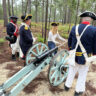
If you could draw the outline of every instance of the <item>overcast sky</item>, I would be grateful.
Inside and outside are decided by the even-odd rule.
[[[17,6],[19,4],[21,0],[17,0]],[[0,0],[0,3],[2,3],[2,0]]]

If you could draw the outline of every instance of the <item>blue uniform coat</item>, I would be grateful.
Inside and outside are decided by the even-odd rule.
[[[86,30],[84,33],[81,38],[81,42],[85,49],[89,57],[90,56],[91,56],[92,53],[93,55],[96,54],[96,28],[90,25]],[[70,33],[68,41],[68,46],[70,50],[74,49],[76,45],[77,41],[75,31],[76,26],[73,26],[73,27]],[[78,56],[76,53],[75,61],[79,64],[85,64],[85,62],[86,62],[83,54],[82,53],[80,46],[79,45],[76,52],[80,54]],[[78,33],[79,31],[79,36],[85,27],[86,25],[86,24],[80,24],[79,26]]]
[[[24,25],[23,24],[20,28],[20,43],[19,41],[21,49],[24,55],[25,57],[28,50],[32,45],[33,41],[31,32],[29,28]]]
[[[14,33],[16,29],[15,25],[11,24],[13,23],[8,23],[7,28],[6,26],[7,34],[8,35],[10,36],[8,37],[12,37],[13,35],[14,41],[10,41],[10,44],[12,44],[16,42],[17,38],[14,34]]]
[[[14,35],[15,30],[16,28],[12,23],[8,23],[7,28],[7,35],[11,36]]]

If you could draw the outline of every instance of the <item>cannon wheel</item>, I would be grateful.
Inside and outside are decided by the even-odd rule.
[[[49,70],[48,71],[48,75],[49,83],[53,86],[58,86],[60,84],[66,79],[68,72],[69,67],[67,63],[65,62],[67,62],[66,58],[68,55],[68,51],[66,50],[61,50],[63,51],[59,51],[52,59],[50,63]]]
[[[26,65],[32,64],[30,63],[35,60],[37,56],[41,55],[43,53],[48,50],[48,49],[47,45],[46,45],[42,43],[37,43],[39,44],[36,44],[30,48],[26,55]]]

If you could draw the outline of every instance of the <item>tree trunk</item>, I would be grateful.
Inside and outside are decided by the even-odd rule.
[[[8,23],[7,11],[6,6],[6,0],[2,0],[3,4],[3,12],[4,22],[4,26],[5,28]]]
[[[22,14],[24,14],[24,9],[23,11],[24,7],[24,4],[23,0],[22,1]]]
[[[38,21],[37,18],[38,20],[37,11],[38,13],[38,8],[36,4],[36,7],[35,16],[35,20],[36,24]]]
[[[14,17],[14,9],[13,4],[13,0],[12,1],[12,14]]]
[[[94,11],[96,15],[96,4],[95,2],[95,6]],[[94,22],[94,26],[96,26],[95,20]],[[94,2],[93,1],[93,3],[94,3]]]
[[[25,15],[27,12],[28,0],[27,0],[25,8]]]
[[[67,12],[67,6],[68,8],[67,2],[68,1],[64,0],[63,3],[65,2],[65,4],[63,6],[63,13],[64,11],[63,20],[63,24],[66,24],[67,14],[66,16]]]
[[[16,14],[18,17],[18,7],[17,3],[15,4],[16,8],[15,11],[16,9]]]
[[[71,23],[71,10],[72,9],[68,8],[68,17],[67,22],[68,24]]]
[[[56,22],[56,7],[54,10],[54,22]]]
[[[44,28],[43,30],[44,24],[44,0],[43,0],[42,5],[42,37],[44,37]]]
[[[62,24],[62,10],[60,8],[60,19],[59,19]]]
[[[69,8],[69,18],[68,16],[69,20],[69,24],[68,33],[70,33],[71,26],[72,16],[72,9]]]
[[[38,11],[38,3],[37,5],[38,1],[36,0],[35,11],[35,21],[37,24],[38,20],[38,15],[37,17],[38,13],[37,15]]]
[[[64,14],[64,19],[63,24],[66,24],[66,17],[67,9],[66,7]],[[64,9],[63,8],[63,10],[64,10]]]
[[[28,0],[28,14],[31,14],[31,0]]]
[[[51,20],[50,19],[51,19],[52,9],[50,5],[50,10],[49,19],[48,32],[50,29],[50,24]],[[51,4],[52,4],[52,0],[51,0]]]
[[[77,4],[76,13],[75,26],[77,24],[77,20],[78,12],[79,8],[80,0],[78,0]]]
[[[10,0],[8,0],[8,11],[10,17],[11,15],[10,4]]]
[[[47,29],[47,25],[48,13],[48,0],[46,0],[46,9],[45,22],[45,34],[44,43],[46,43],[46,39]]]

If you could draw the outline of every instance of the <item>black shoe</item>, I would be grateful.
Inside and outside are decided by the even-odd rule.
[[[12,60],[15,61],[16,61],[16,56],[14,55],[12,55]]]
[[[25,60],[25,57],[20,58],[23,60]]]
[[[84,93],[83,92],[79,92],[79,93],[75,91],[74,96],[80,96]]]
[[[64,85],[64,87],[65,91],[69,91],[70,88]]]
[[[19,57],[19,52],[17,52],[16,55],[16,57]]]

